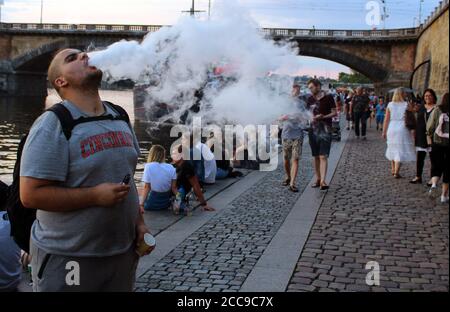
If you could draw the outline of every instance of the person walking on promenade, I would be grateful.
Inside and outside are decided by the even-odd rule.
[[[426,132],[427,123],[431,114],[435,108],[437,101],[437,97],[433,89],[427,89],[424,93],[425,105],[416,105],[417,114],[417,122],[415,134],[415,143],[417,156],[416,159],[416,177],[409,183],[416,184],[421,184],[424,164],[427,153],[429,154],[431,159],[432,150],[430,145],[428,143]],[[428,186],[431,186],[431,183],[428,183]],[[433,172],[433,168],[431,168],[431,172]]]
[[[405,121],[405,116],[408,104],[404,99],[404,95],[401,88],[397,88],[394,93],[392,101],[388,104],[383,129],[383,138],[387,139],[387,143],[386,158],[391,161],[391,166],[392,174],[396,179],[401,178],[400,174],[401,162],[415,161],[416,157],[414,149],[413,137],[410,131],[406,126]]]
[[[447,92],[442,98],[439,106],[437,106],[431,114],[427,123],[427,131],[428,141],[432,147],[431,161],[433,170],[432,175],[432,185],[429,191],[430,197],[435,198],[437,191],[437,184],[441,176],[443,177],[441,200],[442,203],[449,203],[449,144],[449,95]]]
[[[320,187],[321,190],[327,190],[329,187],[326,182],[326,177],[328,166],[328,158],[330,153],[332,137],[332,118],[337,115],[335,102],[333,96],[322,91],[321,86],[321,82],[317,79],[311,79],[308,83],[308,87],[311,93],[306,102],[307,108],[313,113],[313,118],[311,126],[309,130],[309,141],[313,158],[314,156],[314,166],[316,178],[316,182],[311,186],[315,188]]]
[[[293,192],[298,192],[298,189],[296,185],[299,163],[299,159],[301,155],[304,135],[303,132],[303,127],[295,114],[291,116],[285,115],[279,118],[283,122],[282,133],[282,143],[284,159],[285,180],[283,182],[283,186],[289,186],[289,190]],[[299,104],[300,86],[301,85],[295,84],[293,85],[292,96],[297,106]]]
[[[367,94],[363,94],[363,88],[359,86],[356,90],[356,95],[354,95],[351,103],[350,110],[351,115],[352,113],[354,124],[355,130],[355,134],[358,140],[360,137],[361,134],[364,141],[366,140],[367,118],[368,118],[369,104],[370,100]],[[361,132],[360,130],[361,127]]]
[[[31,230],[31,242],[30,246],[33,286],[33,291],[132,291],[134,287],[135,273],[138,261],[136,248],[140,246],[145,233],[150,233],[139,211],[139,199],[133,177],[138,159],[139,147],[134,131],[124,119],[119,119],[122,108],[100,100],[98,89],[102,78],[102,71],[89,65],[87,53],[74,49],[65,49],[56,54],[48,68],[48,79],[63,100],[62,106],[78,124],[73,129],[70,136],[65,135],[67,128],[63,129],[57,115],[52,112],[45,112],[33,124],[23,150],[20,175],[20,198],[24,207],[37,209],[37,216]],[[67,283],[68,267],[73,267],[73,280]],[[147,248],[146,255],[153,249]]]
[[[344,112],[346,116],[347,126],[347,130],[353,129],[354,126],[353,121],[353,116],[351,113],[351,108],[350,110],[352,99],[353,101],[353,96],[354,96],[352,91],[350,91],[344,101]]]
[[[379,97],[378,102],[378,103],[375,108],[376,114],[376,127],[377,131],[380,130],[382,131],[386,110],[386,105],[383,97]]]
[[[369,128],[373,127],[372,126],[372,123],[375,119],[376,96],[372,95],[368,98],[370,99],[369,105],[369,109],[367,113],[369,124]]]

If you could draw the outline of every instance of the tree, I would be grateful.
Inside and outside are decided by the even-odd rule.
[[[340,72],[339,75],[339,82],[346,83],[364,84],[371,83],[371,80],[367,78],[367,77],[356,71],[353,70],[352,69],[350,74],[344,72]]]

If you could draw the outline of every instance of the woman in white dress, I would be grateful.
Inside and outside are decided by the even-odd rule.
[[[416,155],[414,145],[413,136],[410,130],[405,126],[405,113],[409,104],[404,100],[403,91],[401,88],[395,90],[392,102],[389,103],[387,107],[383,130],[383,136],[387,141],[386,158],[391,161],[391,165],[392,173],[395,178],[400,178],[400,172],[401,162],[416,161]]]

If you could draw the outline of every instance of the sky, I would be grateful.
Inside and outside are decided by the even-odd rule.
[[[181,15],[183,10],[189,10],[191,6],[191,0],[52,0],[43,0],[43,10],[42,17],[43,23],[60,23],[81,24],[86,23],[111,24],[166,25],[174,24]],[[261,27],[332,29],[370,29],[374,27],[367,24],[366,19],[368,12],[366,5],[374,0],[365,0],[239,0],[242,6]],[[422,20],[431,13],[438,4],[439,0],[385,0],[388,17],[386,21],[386,28],[401,28],[412,27],[418,22],[420,3],[422,1]],[[41,16],[41,0],[3,0],[4,4],[1,7],[1,22],[39,23]],[[301,74],[336,77],[340,71],[350,72],[347,67],[329,61],[305,57],[301,57],[304,64],[304,70]],[[207,11],[209,0],[196,0],[196,9]],[[198,18],[207,18],[207,12],[198,13]],[[211,6],[213,11],[215,2],[224,0],[211,0]],[[383,28],[383,22],[377,28]]]

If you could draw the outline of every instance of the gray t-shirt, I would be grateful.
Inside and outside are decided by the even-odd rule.
[[[281,135],[283,140],[294,140],[298,139],[303,140],[304,135],[303,132],[303,127],[299,124],[301,123],[294,121],[296,120],[287,120],[283,122],[282,133]]]
[[[288,120],[283,121],[282,128],[281,138],[284,140],[294,140],[298,139],[303,140],[304,136],[303,129],[304,127],[301,122],[299,118],[300,113],[301,115],[301,109],[300,102],[297,98],[296,106],[299,110],[300,111],[296,114],[290,115]]]
[[[134,175],[139,153],[139,146],[133,130],[122,120],[106,120],[83,123],[74,128],[69,142],[64,135],[60,123],[54,112],[45,112],[34,123],[29,133],[22,155],[20,176],[30,177],[61,182],[60,186],[70,188],[92,187],[102,183],[120,183],[126,174]],[[138,213],[139,199],[135,183],[132,178],[130,182],[131,189],[125,200],[112,207],[92,207],[70,212],[50,212],[42,210],[37,210],[37,218],[32,227],[31,239],[40,248],[49,253],[68,256],[93,257],[103,257],[124,253],[130,248],[135,238],[135,226]],[[66,101],[62,103],[68,108],[74,119],[86,115],[70,102]],[[106,114],[118,115],[112,108],[105,104]]]

